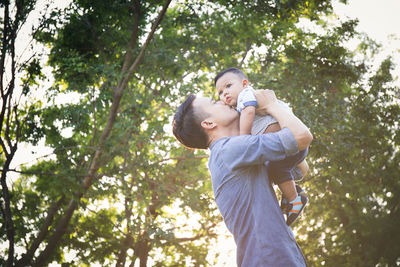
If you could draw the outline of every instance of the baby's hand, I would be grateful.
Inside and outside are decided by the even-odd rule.
[[[275,104],[279,104],[273,90],[265,89],[263,90],[257,90],[256,89],[255,94],[258,104],[257,113],[264,114],[264,115],[269,113],[268,110],[272,108]]]

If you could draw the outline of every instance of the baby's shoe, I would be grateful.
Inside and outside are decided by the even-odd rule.
[[[287,204],[287,220],[286,222],[289,227],[298,217],[299,217],[308,201],[308,199],[304,192],[302,192],[298,194],[298,195],[295,199]]]
[[[283,214],[286,215],[287,218],[288,214],[288,201],[284,198],[282,197],[281,203],[280,206],[281,209]],[[303,195],[306,196],[305,192],[300,186],[296,184],[296,186],[295,184],[296,190],[299,195]]]

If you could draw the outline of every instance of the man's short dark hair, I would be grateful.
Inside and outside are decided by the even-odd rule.
[[[207,113],[201,114],[197,114],[193,106],[193,102],[197,96],[191,94],[179,107],[174,117],[173,126],[173,133],[177,140],[181,142],[185,146],[189,148],[195,148],[204,149],[208,148],[208,141],[209,139],[207,134],[201,126],[201,121],[208,115]]]
[[[227,73],[233,73],[239,76],[240,78],[248,80],[246,79],[248,79],[244,72],[237,68],[233,67],[226,69],[217,74],[215,78],[214,79],[214,85],[216,85],[216,83],[219,79],[220,78]]]

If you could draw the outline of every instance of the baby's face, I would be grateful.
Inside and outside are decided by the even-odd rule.
[[[220,99],[221,100],[226,104],[233,107],[236,107],[239,93],[244,89],[243,79],[237,75],[233,73],[228,72],[219,78],[216,83],[216,88],[219,95]]]

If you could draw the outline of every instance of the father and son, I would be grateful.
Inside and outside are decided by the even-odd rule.
[[[306,266],[305,260],[289,226],[295,221],[303,210],[308,199],[301,187],[295,184],[295,180],[299,180],[307,173],[308,165],[304,160],[313,137],[307,127],[294,115],[286,104],[277,100],[273,90],[254,90],[250,85],[247,77],[239,68],[229,68],[219,73],[214,80],[220,100],[216,101],[208,98],[191,95],[178,108],[173,121],[173,134],[187,148],[210,149],[209,168],[211,176],[215,200],[228,229],[233,235],[237,248],[237,266]],[[282,193],[281,205],[278,204],[274,190],[271,185],[270,180],[277,185]]]

